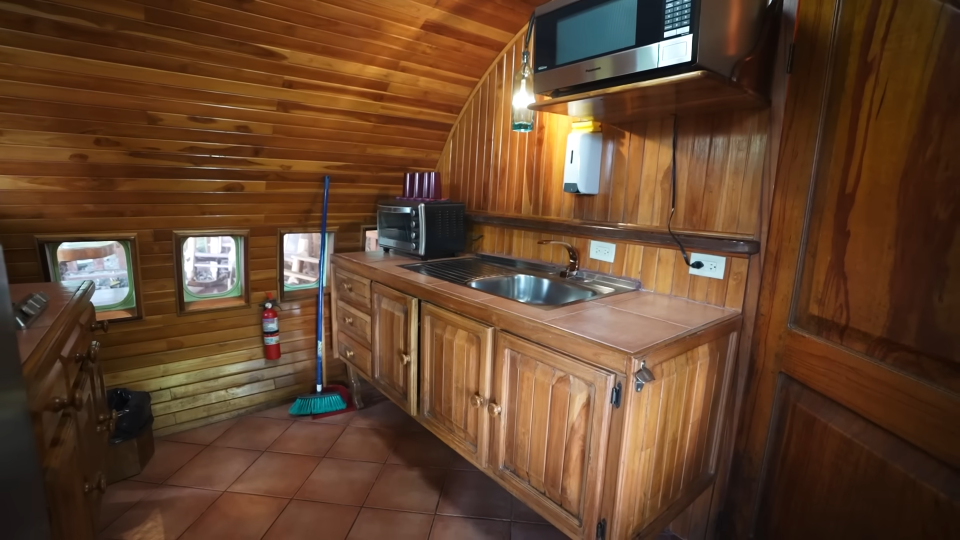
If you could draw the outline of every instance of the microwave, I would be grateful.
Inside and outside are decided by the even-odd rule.
[[[737,62],[751,52],[759,35],[767,0],[553,0],[535,9],[534,69],[534,92],[555,97],[705,69],[730,79]]]
[[[465,220],[465,204],[460,202],[440,201],[393,200],[379,203],[377,215],[378,243],[385,252],[394,251],[425,259],[453,256],[464,251],[466,235]]]

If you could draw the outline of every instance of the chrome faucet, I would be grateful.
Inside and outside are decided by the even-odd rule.
[[[553,240],[542,240],[537,243],[541,245],[553,244],[562,245],[567,249],[569,257],[568,267],[559,274],[561,278],[566,278],[576,276],[579,269],[579,253],[577,248],[566,242]]]

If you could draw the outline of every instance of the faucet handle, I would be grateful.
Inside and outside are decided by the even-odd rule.
[[[579,269],[579,250],[574,246],[566,242],[557,240],[541,240],[537,242],[540,245],[554,244],[563,246],[568,250],[569,262],[567,269],[561,272],[560,276],[564,278],[575,276]]]

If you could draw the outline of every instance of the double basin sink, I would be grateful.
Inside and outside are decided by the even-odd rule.
[[[640,282],[633,280],[613,277],[593,272],[580,270],[576,275],[564,278],[560,277],[561,267],[527,261],[486,255],[404,265],[403,268],[446,281],[467,286],[494,295],[526,304],[545,306],[559,306],[587,300],[592,300],[640,289]]]

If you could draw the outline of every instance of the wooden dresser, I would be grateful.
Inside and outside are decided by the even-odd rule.
[[[71,286],[65,283],[16,284],[10,286],[12,301],[19,302],[34,292],[43,292],[49,299],[48,307],[26,330],[18,331],[18,343],[36,441],[43,469],[46,496],[54,538],[65,540],[94,539],[101,499],[106,487],[104,468],[108,439],[115,423],[115,416],[108,411],[101,367],[97,360],[99,345],[93,334],[106,330],[106,323],[97,322],[91,299],[94,292],[94,283],[87,281]]]

